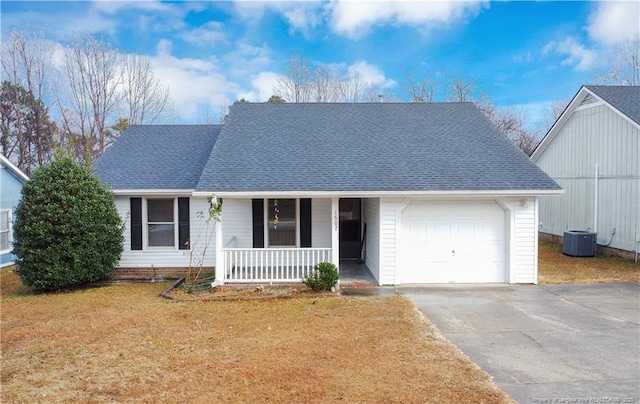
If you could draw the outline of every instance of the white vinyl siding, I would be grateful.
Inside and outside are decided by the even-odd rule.
[[[507,201],[506,205],[510,208],[513,221],[511,252],[511,283],[526,284],[537,283],[537,270],[538,256],[537,243],[537,198],[527,198],[525,199]]]
[[[636,241],[640,234],[640,152],[640,129],[604,104],[574,112],[535,162],[560,185],[565,189],[565,194],[557,197],[541,197],[539,209],[540,231],[561,236],[568,230],[593,230],[597,227],[599,245],[611,242],[611,247],[631,251],[635,251]],[[598,224],[594,225],[595,167],[596,162],[599,166]],[[612,229],[617,229],[612,240],[611,235]]]
[[[365,244],[366,265],[377,281],[380,279],[380,268],[379,264],[380,248],[380,198],[365,198],[363,201],[363,219],[366,226],[366,246]]]
[[[252,199],[236,199],[226,198],[223,200],[222,217],[222,229],[223,237],[222,244],[223,248],[252,248],[253,244],[252,215]]]
[[[397,272],[397,241],[398,233],[397,229],[399,205],[404,201],[404,198],[380,198],[380,255],[379,268],[380,274],[379,283],[382,285],[392,285],[398,283]]]
[[[331,198],[313,198],[311,210],[312,218],[312,248],[331,248]]]
[[[125,224],[124,237],[124,249],[118,266],[123,268],[176,267],[188,267],[190,250],[166,249],[150,249],[135,251],[131,251],[130,200],[130,196],[115,196],[116,207]],[[204,263],[205,267],[215,267],[215,237],[214,220],[206,224],[206,217],[209,207],[206,198],[190,198],[190,236],[192,248],[195,253],[202,250],[201,245],[208,244]],[[204,217],[198,217],[200,211]]]

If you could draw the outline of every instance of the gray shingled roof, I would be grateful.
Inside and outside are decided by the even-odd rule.
[[[588,85],[587,88],[596,94],[622,113],[640,125],[640,86],[598,86]]]
[[[221,125],[145,125],[143,126],[130,126],[94,165],[98,177],[113,189],[195,189],[203,169],[220,132]]]
[[[295,191],[454,191],[531,190],[559,190],[559,186],[513,145],[489,121],[472,103],[410,103],[318,104],[238,103],[233,106],[198,184],[197,191],[246,192]]]

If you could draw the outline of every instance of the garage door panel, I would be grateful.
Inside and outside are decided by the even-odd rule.
[[[415,202],[406,207],[402,215],[401,252],[403,256],[400,278],[403,283],[443,283],[456,282],[461,283],[506,282],[505,266],[505,212],[496,202],[478,203],[435,203]]]
[[[499,254],[502,247],[500,243],[494,242],[487,243],[465,244],[456,246],[451,250],[455,251],[455,256],[451,257],[453,261],[477,262],[492,261],[503,261],[504,254]]]
[[[427,238],[440,237],[450,237],[452,230],[452,223],[440,223],[436,222],[429,226],[428,225]]]

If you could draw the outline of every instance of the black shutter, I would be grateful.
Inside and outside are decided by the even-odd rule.
[[[179,250],[190,250],[190,229],[189,206],[189,197],[178,197],[178,228]]]
[[[310,197],[305,199],[300,199],[300,248],[308,248],[312,247],[312,234],[311,201]]]
[[[264,248],[264,199],[252,199],[252,206],[253,228],[253,248]]]
[[[131,250],[142,250],[142,198],[130,198],[130,231]]]

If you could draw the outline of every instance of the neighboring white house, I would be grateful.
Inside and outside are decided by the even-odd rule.
[[[565,195],[555,198],[541,197],[540,202],[539,224],[541,233],[560,236],[567,230],[586,230],[597,233],[597,244],[612,248],[611,252],[632,258],[637,253],[640,240],[640,86],[583,86],[543,139],[530,158],[566,190]]]
[[[329,261],[339,266],[341,260],[362,259],[379,285],[422,283],[537,283],[537,249],[538,197],[563,193],[560,187],[508,141],[472,103],[421,103],[317,104],[239,103],[232,106],[226,123],[221,126],[134,126],[128,129],[94,166],[99,177],[114,190],[119,211],[126,221],[127,231],[123,256],[117,271],[142,270],[166,271],[187,267],[190,250],[185,241],[194,246],[209,246],[204,266],[215,267],[217,281],[229,283],[299,281],[312,270],[314,263]],[[197,212],[207,212],[207,197],[213,195],[223,199],[221,222],[209,228]]]
[[[16,256],[11,252],[13,248],[13,223],[15,219],[15,209],[21,197],[22,186],[29,179],[23,172],[4,156],[0,154],[0,267],[2,267],[14,264]]]

